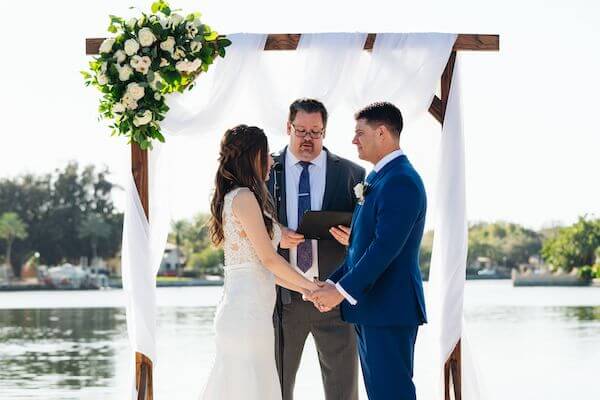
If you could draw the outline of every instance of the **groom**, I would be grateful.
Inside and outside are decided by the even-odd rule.
[[[373,171],[368,175],[363,187],[356,190],[359,203],[354,212],[348,254],[342,265],[331,276],[321,290],[313,293],[311,299],[323,312],[341,303],[341,313],[344,320],[355,325],[360,359],[369,400],[416,400],[415,387],[412,381],[414,352],[418,326],[426,322],[425,304],[418,260],[426,213],[426,195],[422,181],[400,148],[400,134],[404,125],[401,113],[392,103],[372,103],[355,114],[356,125],[353,143],[357,147],[360,158],[374,164]]]

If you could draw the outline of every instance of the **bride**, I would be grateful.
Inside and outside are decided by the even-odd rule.
[[[240,125],[226,131],[221,143],[219,166],[215,180],[215,190],[211,204],[210,235],[214,244],[223,247],[225,256],[223,297],[217,309],[214,322],[216,334],[216,358],[202,396],[202,400],[281,400],[281,389],[275,365],[273,315],[276,296],[276,284],[307,295],[318,288],[317,284],[308,280],[294,270],[276,251],[281,235],[281,229],[274,217],[274,208],[265,184],[273,161],[270,155],[266,136],[260,128]]]

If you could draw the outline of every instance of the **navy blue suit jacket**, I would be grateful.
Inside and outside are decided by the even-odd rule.
[[[426,196],[424,187],[420,177],[408,160],[406,156],[402,155],[386,164],[375,176],[369,185],[362,205],[357,205],[354,213],[348,253],[343,263],[329,278],[334,282],[339,282],[343,289],[358,302],[355,306],[344,300],[341,305],[342,317],[347,322],[364,325],[385,326],[416,326],[426,322],[426,313],[421,274],[419,268],[419,251],[424,228],[426,211]]]

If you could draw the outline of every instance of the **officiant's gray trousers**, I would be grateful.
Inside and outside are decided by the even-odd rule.
[[[339,306],[327,313],[320,313],[311,302],[303,301],[299,294],[294,291],[291,295],[291,303],[282,305],[282,336],[276,317],[275,328],[275,350],[279,376],[283,378],[283,400],[293,400],[293,394],[296,376],[307,336],[311,333],[315,341],[319,359],[326,400],[358,400],[358,360],[356,342],[356,336],[353,325],[341,321]],[[280,353],[280,340],[283,340],[283,358]]]

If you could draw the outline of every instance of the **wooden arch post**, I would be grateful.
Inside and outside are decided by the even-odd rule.
[[[441,97],[435,96],[430,107],[429,111],[439,123],[443,124],[448,100],[457,51],[499,51],[499,35],[469,34],[459,34],[455,43],[450,57],[441,78]],[[134,142],[131,146],[131,169],[139,196],[147,218],[149,214],[148,187],[148,152],[142,149]],[[461,344],[460,339],[444,366],[445,400],[462,400],[461,387]],[[136,353],[136,386],[138,390],[138,400],[153,400],[153,370],[151,360],[145,355],[141,353]],[[296,50],[301,34],[269,34],[265,46],[264,51],[281,50]],[[86,55],[97,55],[104,38],[86,38]],[[376,33],[369,33],[365,42],[364,50],[371,51],[376,38]]]

